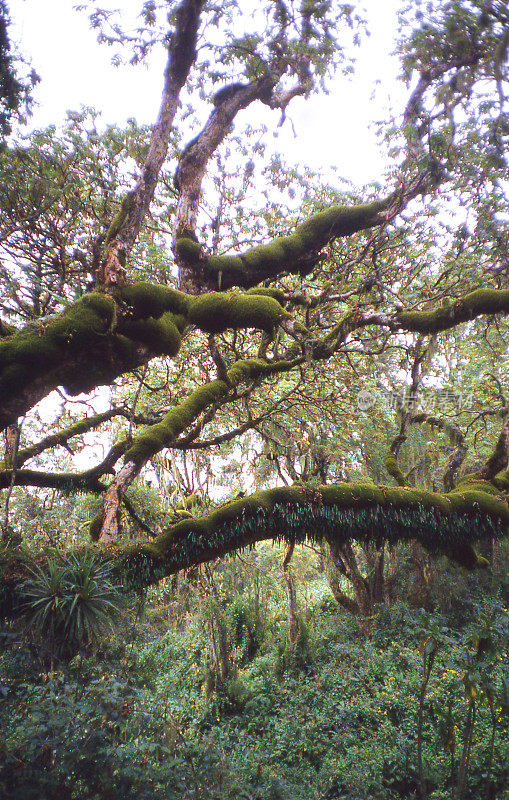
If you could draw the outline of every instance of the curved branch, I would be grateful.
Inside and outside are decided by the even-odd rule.
[[[176,217],[176,230],[192,235],[196,227],[200,190],[208,161],[228,133],[237,114],[256,100],[269,100],[277,78],[265,76],[246,84],[238,83],[223,87],[213,98],[214,109],[203,129],[185,148],[180,158],[174,181],[179,194]],[[189,286],[184,287],[189,291]]]
[[[174,525],[151,542],[117,550],[124,569],[132,583],[145,586],[179,570],[220,557],[231,551],[271,538],[282,539],[289,544],[310,540],[341,545],[352,540],[394,543],[405,540],[417,540],[429,550],[444,553],[464,566],[472,568],[485,562],[476,556],[472,546],[474,542],[490,537],[501,538],[506,535],[509,513],[508,503],[491,486],[465,483],[448,494],[347,483],[325,486],[311,493],[304,487],[285,487],[264,491],[233,502],[200,519],[188,519]]]
[[[363,484],[345,483],[323,486],[310,492],[306,487],[282,487],[257,493],[219,508],[206,517],[186,519],[173,525],[150,542],[121,547],[94,547],[94,551],[116,562],[118,573],[127,588],[140,589],[156,583],[164,577],[267,539],[282,539],[289,545],[310,540],[317,543],[325,542],[333,546],[348,546],[352,540],[372,542],[378,547],[385,543],[416,540],[430,551],[445,554],[466,568],[486,566],[487,562],[478,556],[472,545],[479,540],[506,537],[509,520],[509,504],[490,483],[464,480],[458,488],[447,494]],[[23,564],[13,554],[2,577],[1,610],[7,613],[15,612],[16,593],[23,578]]]
[[[493,315],[501,313],[509,313],[509,289],[477,289],[460,298],[450,305],[445,305],[437,309],[431,309],[427,311],[411,311],[403,310],[398,312],[396,316],[399,325],[405,330],[418,332],[424,334],[431,334],[450,329],[464,322],[470,321],[481,315]]]
[[[99,481],[95,469],[80,473],[57,473],[43,472],[25,469],[17,470],[8,469],[0,471],[0,489],[8,488],[12,482],[14,486],[31,486],[43,488],[55,488],[67,494],[79,491],[84,492],[101,493],[106,490],[106,486]]]
[[[91,468],[81,473],[55,473],[31,470],[5,469],[0,471],[0,489],[6,488],[11,484],[21,486],[35,486],[43,488],[56,488],[65,493],[71,493],[76,491],[104,493],[106,486],[99,481],[100,476],[113,472],[113,467],[120,457],[124,454],[131,441],[126,439],[112,446],[103,461]]]
[[[35,457],[50,448],[61,445],[65,445],[70,439],[87,432],[97,427],[103,423],[117,416],[129,417],[129,413],[127,409],[123,408],[112,408],[107,411],[96,414],[86,418],[44,438],[35,444],[18,451],[16,462],[19,469],[27,460]]]
[[[318,264],[320,250],[329,242],[336,238],[350,235],[358,231],[384,224],[400,211],[397,193],[385,199],[352,206],[332,206],[326,210],[313,215],[298,225],[293,234],[276,238],[270,243],[253,247],[238,255],[208,256],[198,242],[187,236],[178,237],[174,246],[178,260],[192,271],[202,284],[228,289],[233,286],[252,287],[264,280],[277,277],[284,271],[296,274],[307,274]]]
[[[413,416],[410,420],[410,424],[419,424],[424,423],[443,431],[448,435],[451,443],[455,448],[449,457],[448,462],[443,478],[444,487],[446,491],[452,490],[454,486],[454,478],[465,459],[468,447],[465,441],[465,436],[459,428],[451,422],[442,418],[437,418],[425,413],[421,413]]]

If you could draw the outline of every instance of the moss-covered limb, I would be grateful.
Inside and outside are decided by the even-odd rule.
[[[125,455],[125,462],[131,461],[140,466],[162,449],[168,446],[206,410],[223,399],[242,382],[273,374],[288,371],[298,364],[301,360],[291,361],[283,360],[269,363],[259,359],[246,359],[235,362],[227,372],[226,380],[216,379],[194,390],[187,398],[165,415],[162,420],[138,435]]]
[[[400,311],[397,315],[397,320],[400,326],[408,331],[414,331],[426,334],[436,333],[456,326],[482,315],[503,314],[509,313],[509,290],[495,289],[478,289],[456,300],[449,305],[444,305],[439,308],[433,308],[426,311]]]
[[[406,481],[404,476],[399,467],[397,459],[397,455],[393,452],[389,451],[385,458],[385,467],[387,471],[396,481],[398,485],[402,487],[406,485]]]
[[[259,294],[216,293],[212,292],[192,299],[189,304],[188,320],[203,331],[209,333],[219,333],[228,329],[255,328],[271,333],[283,320],[292,318],[273,297]]]
[[[26,461],[40,454],[46,450],[60,445],[64,445],[71,439],[96,428],[104,422],[109,420],[117,416],[128,416],[129,412],[126,408],[112,408],[107,411],[87,417],[59,431],[44,438],[35,444],[18,451],[16,460],[17,468],[21,467]]]
[[[445,490],[450,491],[454,486],[455,477],[465,458],[468,450],[464,435],[460,429],[452,422],[443,418],[438,418],[425,413],[414,414],[410,419],[410,424],[427,424],[434,428],[445,431],[454,449],[450,456],[444,473],[443,480]]]
[[[59,384],[72,387],[76,384],[78,392],[109,381],[115,376],[133,367],[135,361],[119,364],[111,337],[111,328],[115,318],[115,304],[113,299],[97,293],[93,293],[82,298],[59,314],[35,323],[0,341],[0,429],[10,424]]]
[[[480,563],[473,549],[473,543],[486,538],[506,536],[509,520],[509,505],[500,495],[471,488],[473,484],[446,494],[440,494],[411,489],[345,483],[327,486],[311,493],[304,488],[286,487],[260,492],[220,508],[203,518],[184,520],[168,529],[152,542],[123,549],[119,553],[130,581],[141,586],[155,583],[164,576],[265,539],[280,538],[289,543],[302,541],[306,538],[341,545],[352,540],[395,543],[399,541],[416,540],[429,550],[445,554],[467,567],[474,567]]]
[[[165,287],[142,282],[115,290],[114,297],[98,293],[86,295],[57,315],[39,322],[0,340],[0,429],[9,425],[58,385],[62,384],[72,395],[109,382],[119,375],[147,362],[152,356],[162,354],[176,355],[180,347],[182,333],[186,325],[193,324],[205,332],[216,333],[232,328],[256,328],[270,332],[278,325],[290,321],[290,316],[274,297],[256,294],[213,293],[195,297]]]
[[[392,196],[383,200],[350,206],[333,206],[310,217],[298,225],[292,234],[276,238],[270,243],[251,248],[238,255],[210,256],[206,254],[200,244],[190,238],[184,237],[178,238],[175,244],[177,259],[192,268],[207,281],[226,290],[234,286],[253,287],[263,280],[276,277],[283,271],[306,274],[310,272],[317,263],[319,252],[330,240],[381,224],[388,219],[385,213],[393,200]]]
[[[350,483],[323,486],[310,492],[306,487],[283,487],[260,492],[217,509],[203,518],[185,519],[173,525],[151,542],[119,548],[92,548],[106,559],[114,559],[127,588],[144,588],[182,569],[205,562],[266,539],[280,539],[291,545],[309,539],[317,543],[325,542],[334,547],[349,547],[353,540],[382,544],[416,540],[432,552],[445,554],[467,568],[483,566],[485,562],[476,555],[473,545],[480,540],[506,537],[509,523],[509,505],[492,484],[469,476],[453,492],[442,494],[410,489]],[[11,569],[3,573],[0,583],[0,607],[5,594],[9,602],[16,598],[16,587],[25,577],[20,559],[13,553]],[[96,530],[100,532],[101,516],[96,519]]]
[[[105,485],[101,483],[93,470],[81,473],[54,473],[24,469],[13,470],[7,469],[0,471],[0,489],[8,488],[12,481],[14,486],[31,486],[45,488],[54,488],[68,494],[78,491],[97,493],[103,493],[106,489]]]

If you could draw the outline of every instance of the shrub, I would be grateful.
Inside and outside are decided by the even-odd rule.
[[[122,605],[122,596],[112,574],[112,566],[87,551],[81,551],[67,555],[56,554],[42,565],[34,564],[28,567],[30,576],[24,583],[22,589],[23,599],[22,612],[31,638],[41,646],[43,656],[49,657],[51,664],[55,660],[73,657],[81,648],[89,646],[113,625]]]

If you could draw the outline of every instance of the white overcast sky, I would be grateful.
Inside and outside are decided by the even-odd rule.
[[[111,66],[112,49],[97,44],[95,33],[89,30],[87,14],[75,10],[73,0],[11,0],[9,4],[12,21],[11,35],[42,79],[34,95],[38,104],[31,124],[34,128],[62,122],[66,112],[87,104],[101,111],[104,122],[122,125],[131,116],[141,124],[154,122],[159,105],[165,55],[163,48],[151,58],[150,69],[142,67]],[[394,47],[395,13],[401,0],[363,0],[371,35],[359,52],[356,74],[351,82],[340,76],[332,83],[330,95],[306,102],[298,98],[292,102],[288,115],[294,127],[287,121],[279,135],[277,147],[290,160],[325,170],[331,165],[337,167],[340,175],[358,184],[381,179],[383,167],[373,130],[369,130],[369,122],[381,116],[390,93],[398,109],[405,103],[406,89],[394,86],[398,62],[388,56]],[[139,10],[142,0],[123,0],[115,4],[112,0],[103,0],[102,6]],[[371,96],[377,80],[381,81],[376,90],[375,100]]]

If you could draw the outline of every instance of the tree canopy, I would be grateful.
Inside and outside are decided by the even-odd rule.
[[[0,309],[0,418],[5,444],[0,483],[4,490],[3,535],[10,544],[9,503],[20,487],[97,494],[102,504],[90,523],[91,547],[113,559],[132,586],[144,587],[166,575],[266,539],[325,541],[339,549],[354,540],[377,545],[412,539],[469,567],[485,563],[472,546],[481,539],[503,538],[509,519],[509,415],[505,389],[509,309],[506,146],[509,130],[507,111],[509,16],[504,2],[434,0],[401,10],[398,51],[409,98],[404,109],[381,132],[381,146],[393,163],[382,185],[353,188],[288,164],[265,149],[256,114],[275,127],[284,123],[294,100],[325,90],[333,73],[351,71],[352,45],[362,43],[363,23],[354,5],[334,2],[266,2],[247,9],[239,2],[180,1],[142,4],[139,29],[128,34],[108,11],[95,8],[90,19],[104,42],[129,48],[132,61],[143,61],[153,47],[167,48],[161,107],[152,128],[101,126],[94,111],[70,112],[64,128],[14,133],[2,155],[0,201],[2,299]],[[156,532],[145,524],[145,540],[130,544],[122,538],[121,507],[144,520],[129,498],[129,489],[140,475],[153,476],[169,459],[177,485],[193,455],[198,477],[223,470],[250,446],[255,454],[241,490],[261,489],[205,513],[168,520]],[[429,431],[427,452],[440,451],[432,485],[420,486],[405,450],[415,429]],[[60,410],[45,423],[40,402],[56,391]],[[361,464],[374,463],[367,441],[377,441],[379,463],[367,484]],[[14,560],[3,581],[14,589],[20,568]],[[94,444],[92,457],[75,458],[85,442]],[[431,411],[424,398],[439,394],[443,401]],[[17,103],[15,81],[6,107]],[[65,447],[69,464],[58,469]]]

